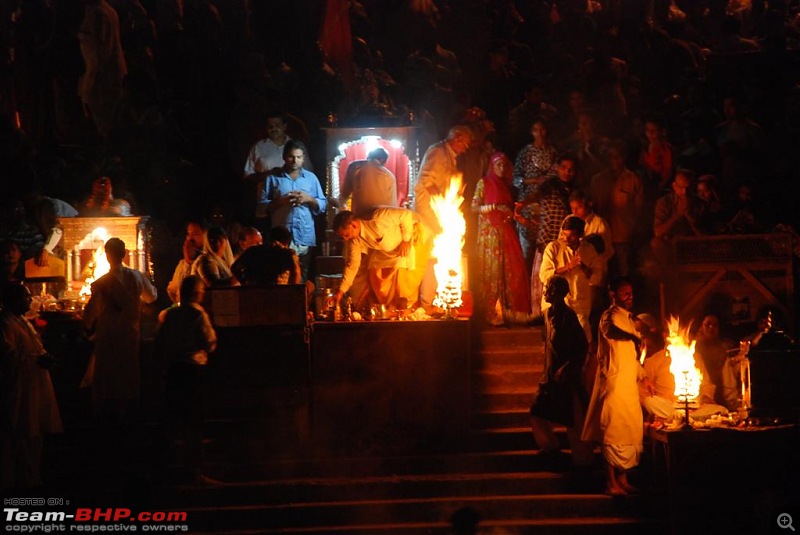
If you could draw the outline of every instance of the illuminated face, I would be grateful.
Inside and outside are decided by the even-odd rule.
[[[531,134],[534,139],[546,139],[547,135],[547,129],[545,125],[541,122],[537,121],[538,122],[533,123],[531,129]]]
[[[458,155],[463,154],[470,147],[472,140],[469,135],[462,134],[458,134],[451,140],[449,144],[453,151]]]
[[[645,136],[650,143],[654,142],[660,139],[661,135],[661,129],[659,125],[653,122],[647,122],[645,125]]]
[[[266,122],[266,129],[268,138],[277,144],[281,144],[285,141],[286,133],[286,124],[281,117],[269,117]]]
[[[559,179],[563,182],[568,183],[572,182],[577,172],[575,162],[571,160],[562,160],[559,165],[557,171]]]
[[[718,338],[719,336],[720,325],[719,320],[716,316],[710,315],[704,318],[700,328],[700,334],[703,338],[712,340]]]
[[[500,158],[492,164],[492,169],[495,174],[499,177],[505,177],[507,172],[510,168],[509,163],[505,158]]]
[[[5,265],[13,265],[18,264],[21,258],[21,251],[19,247],[16,243],[12,242],[5,247],[5,249],[3,252],[2,260]]]
[[[203,247],[205,232],[201,226],[195,223],[191,223],[187,225],[187,237],[192,243],[195,247],[199,249]]]
[[[633,306],[633,301],[634,295],[632,286],[629,284],[621,284],[614,294],[616,304],[627,310],[631,310]]]
[[[685,197],[690,186],[691,182],[689,178],[682,174],[678,174],[675,178],[672,185],[672,189],[676,196],[681,197]]]
[[[344,240],[347,241],[354,239],[359,235],[360,229],[360,222],[354,219],[349,223],[340,228],[336,231],[337,235]]]
[[[581,235],[577,231],[571,230],[562,230],[562,236],[564,240],[570,249],[574,250],[578,247],[580,243]]]
[[[286,155],[284,159],[286,171],[290,172],[299,171],[302,167],[304,163],[304,151],[298,148],[292,150]]]
[[[572,214],[585,219],[589,212],[586,201],[580,200],[570,200],[570,209]]]
[[[243,251],[251,247],[261,245],[263,242],[263,238],[260,232],[256,231],[246,235],[244,240],[240,244]]]
[[[701,199],[705,201],[710,202],[714,200],[714,192],[712,188],[705,182],[699,182],[696,189],[697,191],[697,196]]]

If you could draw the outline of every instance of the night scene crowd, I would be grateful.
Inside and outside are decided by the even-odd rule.
[[[568,426],[575,464],[591,463],[590,441],[604,442],[610,494],[635,492],[625,474],[641,453],[642,410],[635,398],[670,394],[658,376],[627,358],[647,345],[651,370],[663,361],[664,323],[656,318],[659,282],[669,282],[675,237],[796,231],[800,129],[800,3],[794,0],[479,0],[460,2],[443,0],[250,2],[233,0],[87,0],[82,2],[0,1],[0,136],[2,269],[3,305],[3,428],[16,429],[25,399],[5,399],[23,354],[47,355],[22,313],[27,299],[18,289],[26,261],[45,266],[51,257],[64,257],[59,219],[78,216],[150,216],[155,281],[120,271],[127,243],[106,245],[117,278],[98,282],[84,316],[98,346],[132,336],[127,352],[138,351],[138,330],[103,324],[103,313],[119,305],[124,322],[139,324],[138,299],[160,305],[158,348],[173,357],[167,381],[173,391],[173,415],[195,431],[203,417],[186,400],[198,395],[198,376],[217,340],[201,304],[206,287],[257,284],[305,283],[313,291],[315,263],[328,226],[344,241],[345,264],[337,304],[347,293],[357,309],[374,303],[435,314],[430,239],[441,229],[430,207],[431,197],[444,192],[455,175],[462,175],[470,281],[477,320],[483,325],[546,324],[547,356],[544,383],[530,413],[535,438],[544,454],[558,450],[551,423]],[[328,160],[322,127],[415,127],[421,156],[414,188],[400,193],[383,148],[350,165],[338,198],[326,189]],[[124,414],[138,395],[137,367],[109,370],[98,349],[94,375],[96,410]],[[713,384],[706,401],[731,408],[722,376],[727,348],[720,339],[720,312],[697,319],[702,359]],[[40,442],[42,433],[61,430],[56,407],[46,413],[23,439]],[[29,366],[38,386],[29,395],[54,401],[48,378]],[[598,355],[597,380],[585,391],[586,355]],[[42,483],[34,469],[19,480],[28,486]],[[4,440],[4,450],[37,452]]]

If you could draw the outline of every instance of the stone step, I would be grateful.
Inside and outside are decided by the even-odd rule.
[[[484,350],[489,349],[527,347],[534,347],[543,344],[543,332],[541,326],[535,327],[495,328],[481,330],[477,334],[477,347]]]
[[[525,450],[537,448],[530,427],[503,428],[474,431],[470,434],[469,444],[472,450],[478,452]],[[563,447],[567,446],[566,436],[564,434],[562,442]]]
[[[466,473],[415,475],[395,475],[349,478],[310,478],[235,482],[219,486],[175,486],[168,489],[160,500],[160,505],[172,508],[236,505],[295,504],[321,502],[332,497],[339,501],[372,500],[387,497],[414,497],[420,499],[447,496],[461,496],[480,495],[490,489],[492,493],[501,495],[596,494],[603,484],[603,471],[597,470],[591,472],[575,473],[533,472],[473,474]]]
[[[533,393],[511,392],[493,392],[473,395],[472,400],[472,412],[520,410],[528,410],[533,400]]]
[[[527,409],[523,410],[488,410],[472,413],[470,424],[473,431],[489,429],[514,428],[519,428],[529,426],[529,412]]]
[[[532,365],[514,365],[510,366],[496,366],[489,369],[485,369],[473,374],[472,383],[472,396],[489,393],[534,393],[543,376],[544,370],[542,366]]]
[[[223,531],[246,528],[267,530],[309,528],[320,529],[320,526],[337,526],[378,525],[399,520],[411,524],[447,521],[457,510],[467,507],[473,508],[485,519],[512,521],[518,519],[566,520],[572,518],[621,518],[630,521],[642,518],[646,506],[642,497],[631,497],[625,500],[616,500],[604,495],[555,494],[551,495],[481,495],[417,498],[400,498],[345,501],[329,501],[297,504],[187,507],[186,511],[195,529]]]
[[[473,370],[491,369],[497,366],[543,366],[544,362],[544,357],[543,348],[539,347],[533,347],[528,350],[510,349],[477,350],[471,355],[472,360],[471,364]]]
[[[209,475],[223,481],[250,481],[254,479],[280,480],[313,477],[360,477],[382,475],[411,475],[466,473],[472,474],[551,471],[552,466],[537,457],[531,440],[531,449],[464,453],[459,454],[443,455],[321,459],[317,458],[275,459],[254,458],[250,456],[231,455],[223,456],[208,455],[206,463]]]

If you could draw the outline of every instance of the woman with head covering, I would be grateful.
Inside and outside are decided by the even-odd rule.
[[[203,253],[195,260],[191,270],[192,275],[199,275],[207,287],[233,286],[236,282],[231,270],[234,258],[229,241],[225,232],[221,227],[214,226],[208,229],[204,240]]]
[[[531,311],[527,276],[524,261],[514,225],[515,215],[513,208],[513,199],[509,189],[511,178],[511,163],[504,153],[496,152],[491,158],[487,175],[478,182],[471,204],[472,211],[478,214],[478,228],[476,249],[478,256],[478,278],[480,286],[480,297],[488,323],[499,326],[505,322],[523,322],[529,319]]]

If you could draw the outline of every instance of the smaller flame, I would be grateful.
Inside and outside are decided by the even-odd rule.
[[[703,376],[696,366],[695,357],[695,341],[689,341],[688,334],[688,327],[681,330],[679,319],[673,316],[670,320],[668,326],[669,330],[667,351],[671,359],[670,370],[675,380],[675,396],[681,400],[692,400],[698,397]]]
[[[462,178],[460,174],[451,178],[449,187],[444,195],[436,195],[431,197],[431,207],[437,218],[442,232],[435,237],[432,256],[437,259],[434,270],[438,285],[436,295],[433,302],[435,306],[446,309],[452,309],[460,307],[462,303],[462,273],[461,269],[462,253],[466,228],[466,222],[460,207],[464,200],[461,194]]]

